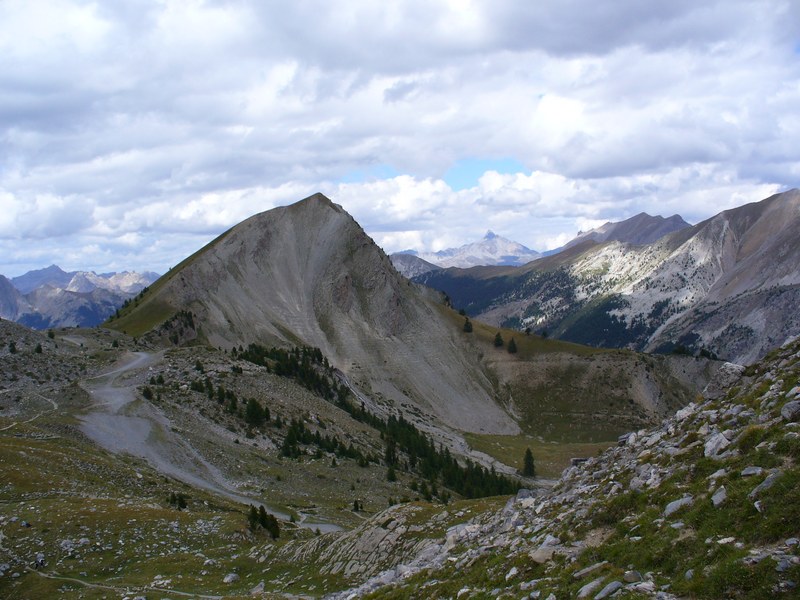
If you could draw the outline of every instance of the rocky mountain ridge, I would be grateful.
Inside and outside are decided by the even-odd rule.
[[[99,274],[84,271],[66,272],[54,264],[47,268],[33,271],[11,279],[0,275],[0,318],[14,321],[38,329],[57,327],[90,327],[102,323],[127,301],[159,277],[156,273],[142,273],[128,272]]]
[[[639,214],[619,222],[608,222],[601,226],[584,232],[579,232],[576,237],[565,245],[562,249],[572,247],[588,240],[597,242],[616,241],[639,245],[650,244],[669,234],[692,226],[678,214],[665,218],[659,215],[653,216],[646,213]]]
[[[415,251],[409,251],[393,254],[392,257],[408,254],[415,256],[427,262],[442,268],[452,267],[465,268],[481,265],[523,265],[542,256],[542,254],[523,245],[489,231],[480,241],[466,244],[456,248],[450,248],[434,252],[419,253]]]
[[[547,332],[564,339],[593,345],[667,351],[684,348],[691,352],[705,351],[739,363],[752,362],[800,331],[800,321],[792,307],[800,303],[800,245],[795,234],[800,226],[800,191],[792,190],[755,203],[729,210],[696,225],[664,236],[654,243],[639,246],[618,242],[597,243],[589,240],[520,268],[484,268],[465,271],[444,270],[419,276],[416,280],[447,293],[455,305],[486,322]]]
[[[385,254],[341,207],[318,193],[295,204],[262,213],[239,224],[175,268],[151,288],[138,304],[109,324],[137,336],[157,331],[165,321],[180,311],[191,311],[200,325],[199,338],[216,347],[230,348],[256,342],[267,345],[303,345],[319,348],[364,393],[366,402],[376,401],[375,410],[408,406],[459,430],[513,433],[519,430],[513,419],[494,400],[494,390],[477,357],[462,351],[458,328],[445,316],[439,295],[413,284],[398,274]]]
[[[127,271],[96,274],[94,271],[76,271],[66,272],[56,265],[51,265],[43,269],[34,270],[10,279],[13,286],[23,294],[27,294],[45,286],[73,292],[87,293],[99,288],[105,289],[109,291],[130,294],[136,294],[159,278],[159,274],[151,272],[131,272]]]

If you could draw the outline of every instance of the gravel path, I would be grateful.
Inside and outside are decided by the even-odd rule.
[[[153,405],[137,396],[135,378],[129,377],[160,362],[164,353],[135,352],[130,354],[111,370],[86,380],[81,385],[90,395],[93,402],[87,413],[81,416],[81,430],[98,445],[113,453],[127,453],[145,460],[158,471],[195,487],[209,491],[245,505],[268,504],[262,500],[241,495],[227,480],[219,469],[208,461],[184,439],[172,432],[170,420]],[[299,525],[325,532],[339,530],[339,526],[305,520]],[[289,520],[289,515],[268,507],[278,518]]]

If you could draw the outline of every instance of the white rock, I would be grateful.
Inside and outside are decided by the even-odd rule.
[[[233,573],[229,573],[224,578],[222,583],[229,584],[237,582],[240,578],[238,574]]]
[[[670,516],[685,506],[690,506],[693,502],[693,497],[689,495],[679,499],[671,502],[665,507],[664,514],[665,518]]]
[[[729,441],[722,433],[717,433],[710,437],[706,442],[704,446],[704,457],[716,458],[718,454],[730,445]]]
[[[623,587],[622,583],[618,581],[613,581],[604,587],[594,598],[594,600],[602,600],[609,597]]]
[[[711,499],[714,507],[717,508],[725,502],[727,498],[727,492],[725,486],[720,486],[713,495]]]
[[[762,467],[754,466],[749,466],[744,469],[740,472],[741,477],[757,476],[762,474],[764,470]]]
[[[592,594],[601,587],[605,577],[601,576],[580,588],[578,592],[577,598],[580,599],[588,598]]]

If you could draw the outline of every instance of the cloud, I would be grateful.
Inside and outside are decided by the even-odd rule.
[[[248,215],[322,190],[348,209],[386,249],[435,249],[472,240],[489,228],[536,248],[552,247],[579,229],[579,220],[615,220],[644,211],[654,214],[679,213],[691,221],[800,183],[800,118],[800,64],[797,59],[799,3],[783,0],[764,5],[746,0],[664,2],[564,0],[531,3],[409,0],[388,5],[364,1],[267,3],[199,0],[93,3],[80,0],[6,0],[0,8],[0,247],[6,250],[0,273],[65,256],[98,268],[130,259],[129,267],[163,269]],[[142,243],[138,256],[119,239]],[[469,172],[452,178],[466,164]]]

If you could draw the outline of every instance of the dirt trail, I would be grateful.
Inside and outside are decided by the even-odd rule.
[[[150,403],[137,397],[135,383],[123,381],[125,375],[140,371],[158,363],[163,358],[163,353],[133,352],[110,371],[83,381],[81,385],[90,395],[93,402],[86,414],[80,416],[82,431],[100,446],[113,453],[127,453],[145,460],[157,470],[176,479],[243,504],[268,505],[264,500],[241,495],[216,466],[210,463],[184,439],[172,432],[170,420]],[[341,529],[335,525],[304,520],[301,526],[327,532]],[[289,519],[289,515],[268,507],[276,516],[283,519]]]

